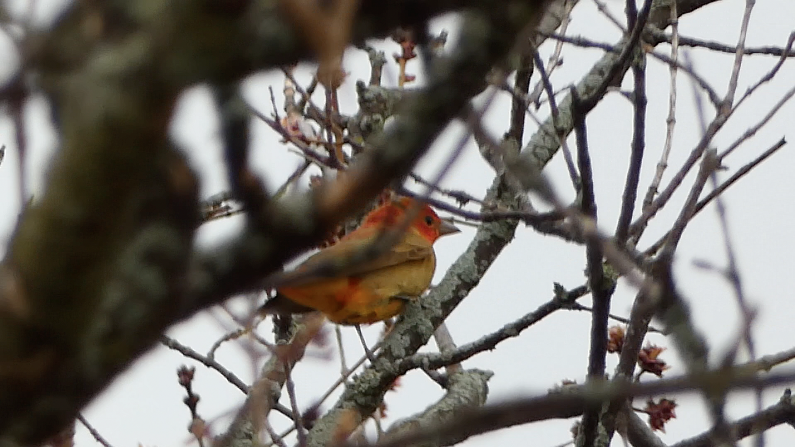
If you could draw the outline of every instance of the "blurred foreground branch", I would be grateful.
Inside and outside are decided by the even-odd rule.
[[[489,2],[446,1],[418,5],[403,1],[364,2],[350,32],[354,41],[382,35],[402,24],[422,22],[438,14],[467,6],[482,7],[471,19],[492,32],[464,35],[452,57],[441,59],[430,68],[429,83],[404,110],[395,126],[339,181],[287,204],[265,202],[239,238],[211,253],[193,253],[192,241],[200,219],[195,176],[168,136],[168,126],[177,98],[187,88],[199,82],[234,83],[259,70],[296,62],[310,56],[304,38],[284,21],[278,2],[76,2],[51,29],[31,37],[24,47],[26,64],[41,73],[41,83],[50,100],[62,145],[51,167],[43,195],[24,213],[0,270],[0,387],[7,391],[0,395],[0,443],[34,444],[61,429],[129,363],[152,346],[167,327],[234,294],[258,288],[258,282],[296,254],[319,240],[329,228],[370,200],[393,179],[403,177],[450,120],[478,90],[488,69],[511,48],[515,34],[543,12],[541,0],[515,3],[511,15]],[[260,183],[254,179],[243,179],[248,187]]]

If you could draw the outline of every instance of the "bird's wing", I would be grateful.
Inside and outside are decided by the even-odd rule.
[[[325,264],[331,266],[334,277],[347,276],[357,276],[407,262],[425,259],[434,255],[432,244],[416,232],[409,230],[404,234],[403,238],[385,252],[373,259],[353,265],[347,265],[353,257],[358,256],[378,239],[374,237],[347,239],[322,250],[309,258],[295,269],[299,271],[315,268]],[[295,286],[324,279],[315,277],[291,285]]]

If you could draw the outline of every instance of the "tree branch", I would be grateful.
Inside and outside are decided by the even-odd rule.
[[[447,391],[441,400],[433,404],[421,413],[402,420],[396,421],[380,440],[387,442],[391,439],[398,439],[409,433],[438,425],[439,423],[452,422],[461,414],[482,406],[486,401],[488,390],[487,382],[493,373],[476,369],[459,371],[449,376],[449,383]],[[453,436],[436,438],[431,442],[426,442],[419,444],[406,444],[418,447],[451,446],[467,440],[467,436],[453,434]]]
[[[786,423],[795,426],[795,401],[792,397],[788,388],[778,403],[754,414],[748,416],[728,425],[731,440],[736,441],[765,431],[778,425]],[[712,447],[716,445],[716,441],[715,434],[710,431],[694,437],[681,441],[670,446],[671,447]]]
[[[795,375],[791,372],[780,374],[772,374],[762,379],[756,378],[743,367],[726,370],[708,371],[688,376],[643,383],[596,382],[579,386],[568,386],[558,391],[542,396],[512,399],[499,404],[490,405],[461,414],[454,421],[415,431],[400,437],[377,443],[377,447],[397,447],[417,443],[425,440],[443,438],[450,436],[471,436],[517,425],[549,419],[564,419],[580,415],[588,406],[597,406],[607,401],[695,390],[713,383],[719,382],[733,389],[751,388],[761,384],[770,385],[790,382]]]

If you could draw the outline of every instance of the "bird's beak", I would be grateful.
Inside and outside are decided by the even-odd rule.
[[[439,227],[439,235],[442,236],[457,233],[461,230],[451,222],[446,220],[441,220],[441,223]]]

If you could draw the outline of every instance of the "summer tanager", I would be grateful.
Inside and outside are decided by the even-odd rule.
[[[419,211],[397,243],[375,259],[345,268],[331,277],[313,278],[276,289],[278,294],[259,310],[263,313],[298,313],[316,310],[322,312],[332,322],[349,325],[378,322],[397,315],[402,311],[407,300],[416,299],[429,287],[435,270],[436,260],[432,245],[439,237],[460,231],[453,224],[441,220],[427,204],[419,204]],[[339,242],[316,253],[297,267],[296,272],[305,271],[321,264],[344,265],[346,261],[374,242],[384,230],[398,227],[415,200],[403,197],[389,202],[375,209],[365,217],[361,226],[342,238]]]

